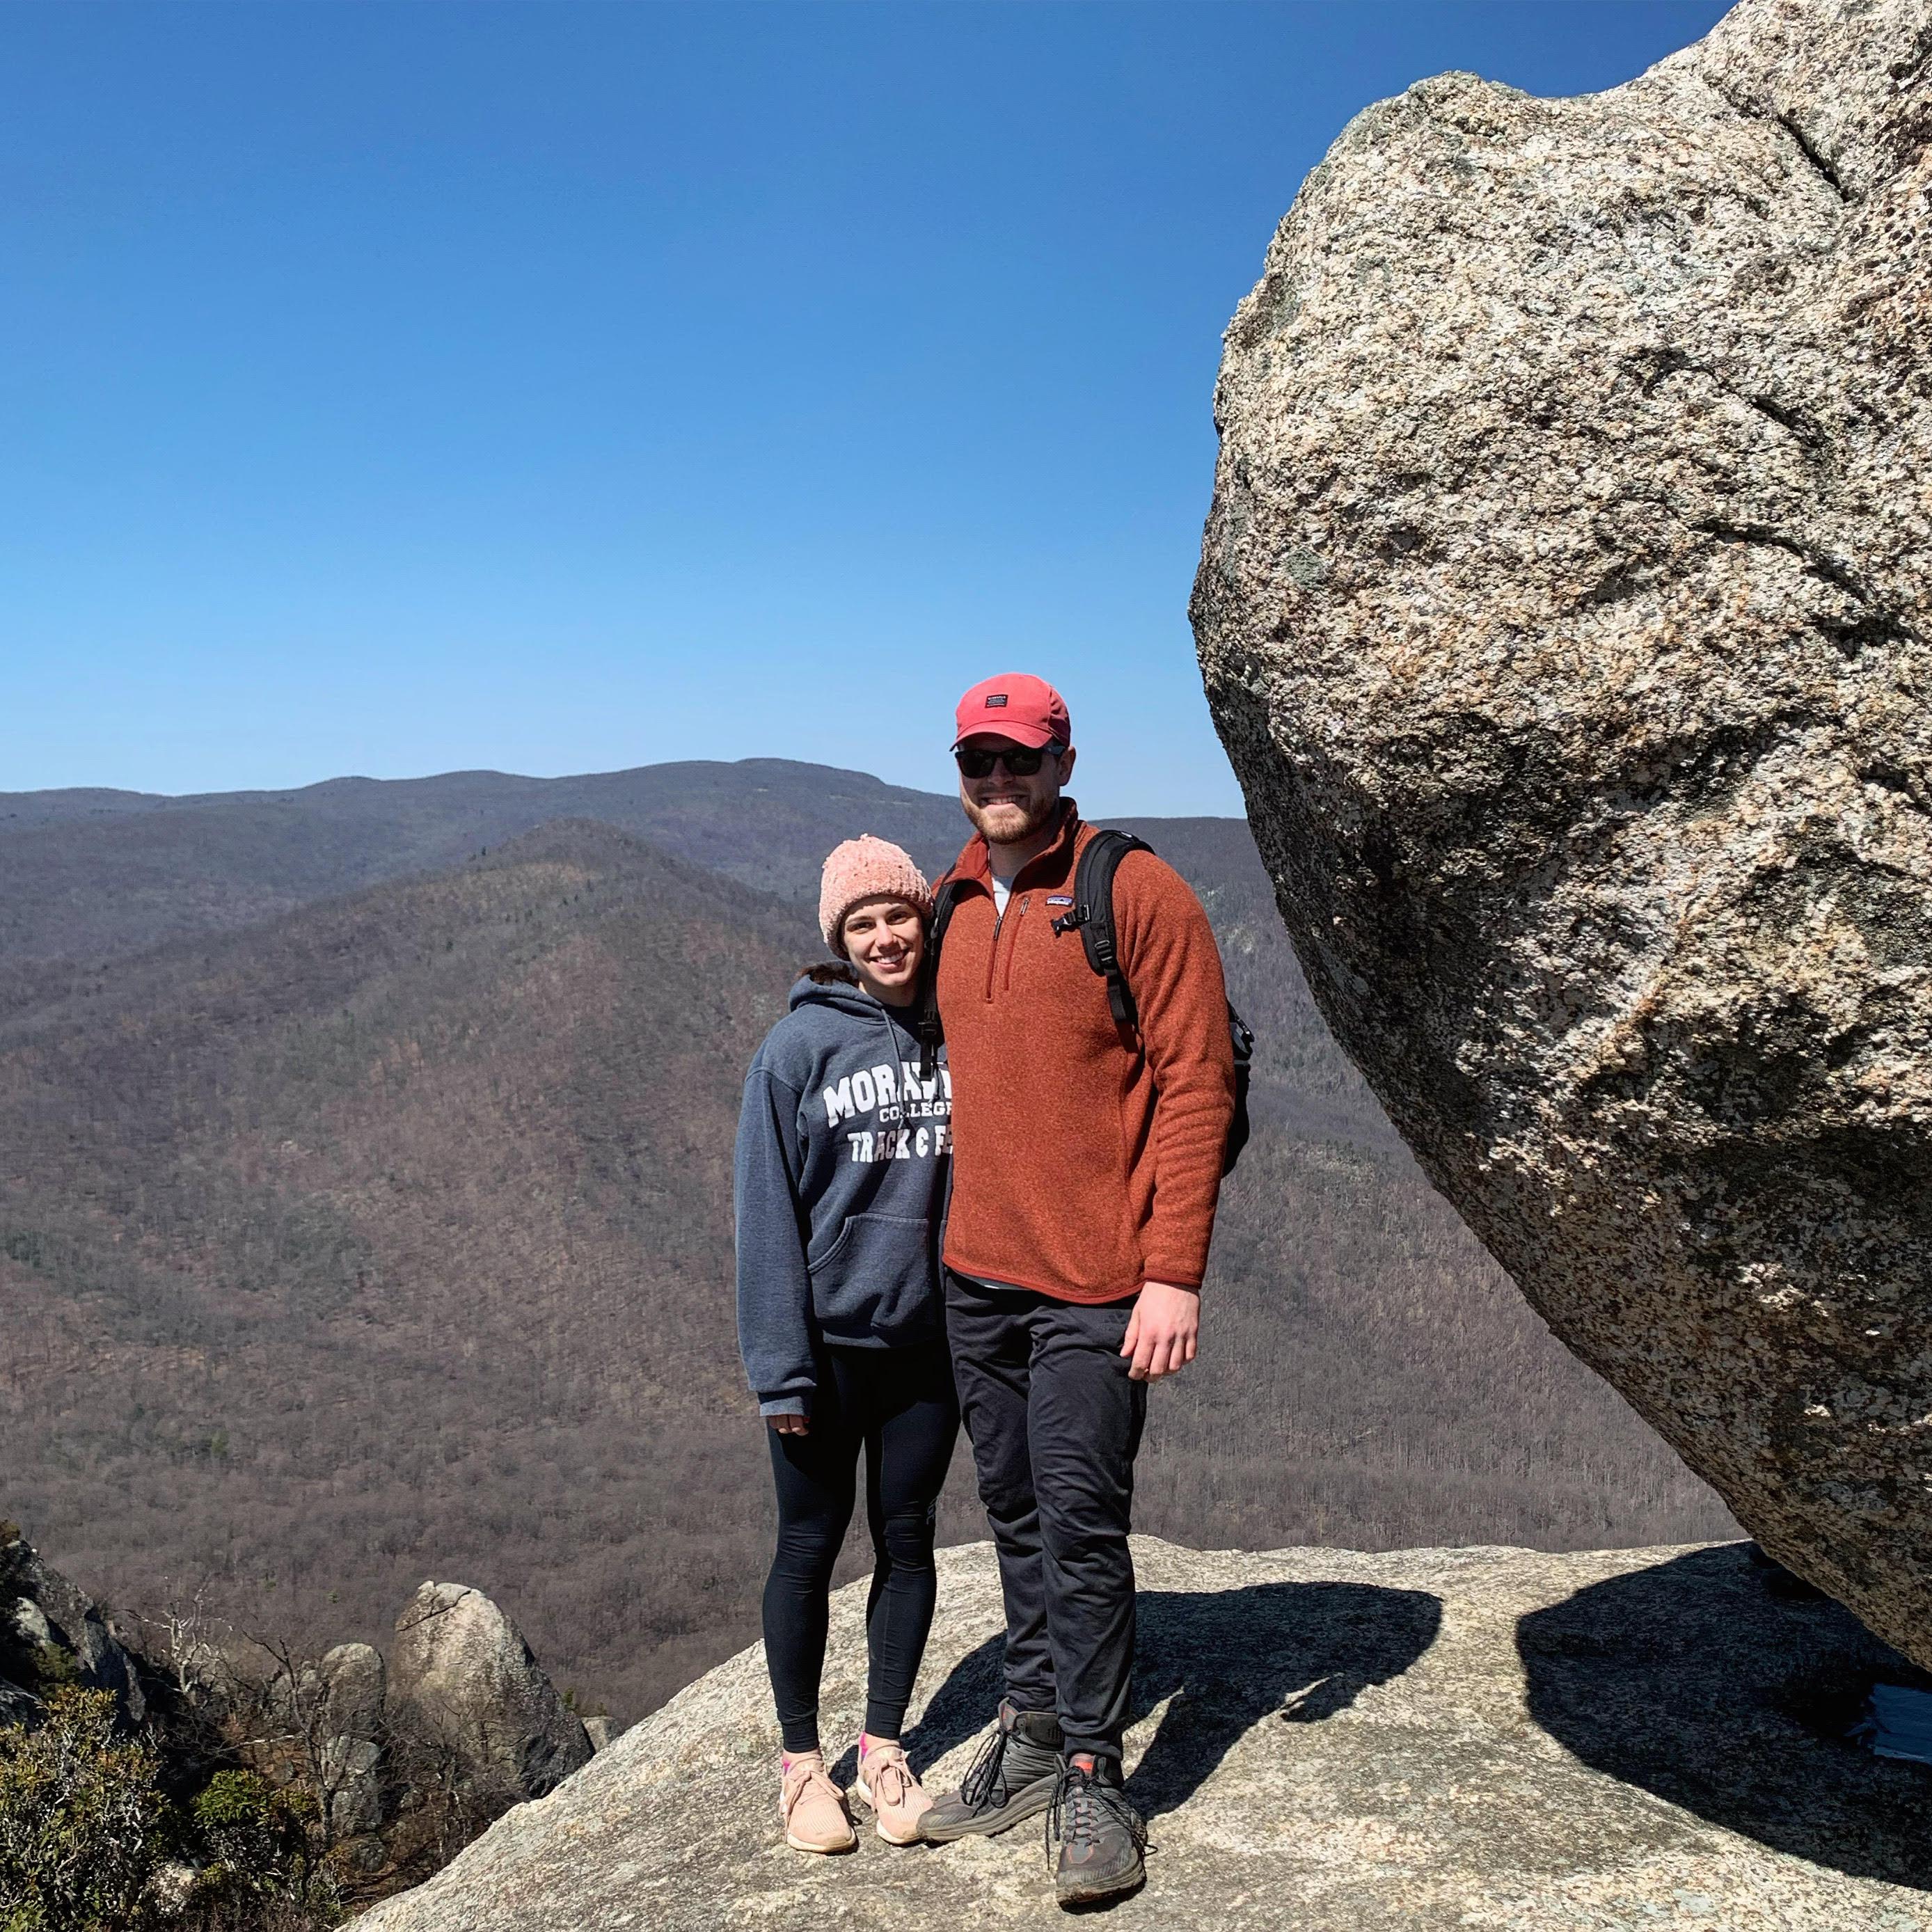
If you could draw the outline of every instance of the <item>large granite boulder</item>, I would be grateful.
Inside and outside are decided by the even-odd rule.
[[[482,1816],[544,1793],[590,1760],[593,1753],[583,1724],[563,1702],[514,1624],[489,1598],[468,1586],[426,1582],[399,1617],[389,1665],[388,1708],[392,1720],[444,1750],[471,1806]]]
[[[1430,80],[1358,116],[1300,190],[1228,332],[1216,405],[1222,443],[1192,610],[1207,692],[1315,997],[1426,1168],[1558,1334],[1658,1427],[1768,1547],[1923,1663],[1932,1663],[1932,7],[1929,0],[1744,0],[1705,41],[1604,94],[1543,100],[1463,74]]]
[[[1564,1932],[1654,1925],[1748,1932],[1931,1924],[1923,1768],[1878,1761],[1841,1738],[1872,1672],[1898,1666],[1852,1617],[1737,1545],[1557,1556],[1514,1550],[1201,1553],[1137,1538],[1141,1616],[1128,1786],[1152,1827],[1148,1886],[1107,1916],[1120,1928],[1334,1932]],[[358,1932],[700,1932],[743,1926],[928,1932],[1066,1925],[1053,1899],[1039,1823],[940,1850],[891,1848],[866,1829],[854,1856],[812,1858],[785,1848],[776,1815],[778,1736],[760,1647],[716,1670],[620,1738],[548,1798],[514,1810],[426,1886],[374,1907]],[[995,1706],[1003,1613],[990,1545],[941,1552],[939,1608],[907,1745],[930,1789],[957,1783]],[[864,1709],[865,1582],[835,1596],[823,1714],[830,1748],[854,1736]]]

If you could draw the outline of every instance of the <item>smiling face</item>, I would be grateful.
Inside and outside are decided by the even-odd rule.
[[[960,795],[967,818],[992,846],[1022,845],[1056,824],[1062,788],[1070,779],[1076,754],[1070,748],[1055,756],[1049,748],[1031,776],[1015,776],[1001,759],[984,778],[960,777]],[[962,741],[964,748],[988,752],[1026,749],[997,734],[982,734]]]
[[[924,922],[919,908],[895,896],[878,896],[861,901],[845,914],[840,934],[847,955],[866,989],[886,1004],[904,1005],[914,998],[924,948]]]

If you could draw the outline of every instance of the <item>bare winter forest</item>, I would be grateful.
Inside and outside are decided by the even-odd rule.
[[[302,1641],[375,1638],[425,1576],[478,1584],[512,1611],[559,1682],[628,1720],[754,1635],[770,1515],[760,1426],[742,1390],[731,1331],[730,1153],[742,1070],[816,940],[807,906],[820,857],[838,837],[872,830],[943,864],[963,831],[952,802],[809,766],[754,760],[538,782],[488,774],[172,802],[101,793],[0,796],[0,1508],[86,1588],[136,1610],[209,1589],[238,1620]],[[1553,1547],[1683,1540],[1730,1531],[1718,1502],[1612,1393],[1558,1347],[1418,1172],[1314,1012],[1241,823],[1196,819],[1136,826],[1201,891],[1220,935],[1234,998],[1261,1036],[1255,1141],[1226,1194],[1198,1366],[1155,1393],[1138,1519],[1145,1529],[1195,1546],[1516,1542]],[[983,1534],[963,1465],[942,1507],[949,1540]]]

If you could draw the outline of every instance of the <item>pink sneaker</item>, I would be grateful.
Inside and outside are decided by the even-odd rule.
[[[845,1807],[844,1796],[828,1774],[820,1750],[782,1759],[781,1807],[788,1845],[800,1851],[825,1855],[854,1850],[858,1840]]]
[[[856,1788],[860,1797],[874,1811],[878,1834],[889,1843],[904,1846],[916,1842],[920,1838],[919,1820],[933,1803],[914,1775],[903,1750],[897,1742],[873,1739],[862,1733],[860,1739]]]

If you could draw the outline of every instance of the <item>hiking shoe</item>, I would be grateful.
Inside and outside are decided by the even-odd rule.
[[[1053,1791],[1045,1831],[1045,1842],[1049,1862],[1054,1864],[1056,1896],[1061,1906],[1079,1905],[1120,1894],[1138,1888],[1144,1880],[1145,1825],[1122,1790],[1118,1764],[1082,1752],[1066,1759]]]
[[[1060,1768],[1060,1729],[1053,1714],[1019,1712],[1003,1699],[997,1726],[969,1768],[958,1792],[936,1801],[920,1818],[920,1835],[928,1844],[948,1843],[967,1836],[994,1834],[1040,1813],[1050,1804]]]
[[[781,1808],[787,1843],[794,1850],[813,1853],[833,1853],[851,1850],[857,1842],[842,1792],[827,1772],[821,1752],[815,1750],[782,1760]]]
[[[857,1793],[873,1811],[878,1835],[892,1844],[904,1846],[920,1841],[920,1820],[933,1803],[914,1774],[902,1747],[897,1742],[871,1739],[862,1734],[858,1748]]]

